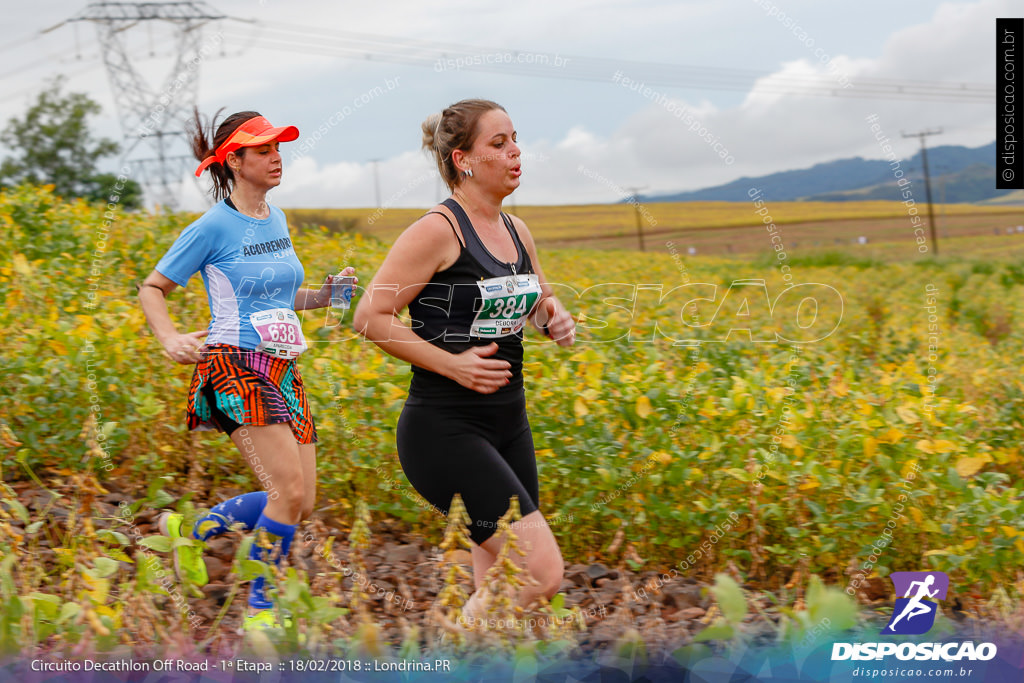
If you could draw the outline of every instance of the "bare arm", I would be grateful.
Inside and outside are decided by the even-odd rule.
[[[144,281],[139,290],[138,296],[149,326],[171,360],[181,364],[194,364],[201,359],[199,352],[202,345],[201,338],[207,335],[207,329],[184,334],[179,334],[170,318],[166,304],[166,296],[177,287],[176,283],[155,270]]]
[[[498,350],[497,344],[471,348],[461,353],[453,354],[421,338],[397,317],[437,272],[448,267],[458,256],[458,245],[447,222],[440,216],[428,215],[413,224],[398,238],[358,304],[354,318],[354,327],[356,331],[391,355],[442,375],[480,393],[491,393],[507,384],[511,375],[510,364],[506,361],[487,358]]]
[[[572,346],[575,341],[576,320],[556,297],[542,270],[534,241],[530,232],[525,223],[517,217],[510,216],[519,236],[527,250],[541,287],[542,294],[531,316],[531,321],[540,329],[545,332],[561,346]]]
[[[330,304],[332,284],[335,278],[339,276],[354,276],[355,270],[352,266],[343,269],[338,276],[332,275],[328,275],[323,284],[318,290],[314,290],[305,288],[301,288],[297,291],[293,307],[295,311],[322,308]],[[358,283],[358,278],[355,278],[354,283]]]

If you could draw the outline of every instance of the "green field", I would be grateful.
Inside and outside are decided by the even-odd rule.
[[[767,213],[757,214],[753,203],[704,202],[643,204],[639,208],[645,250],[664,253],[668,241],[685,251],[692,246],[698,255],[718,255],[762,253],[771,248],[763,221],[767,215],[780,230],[790,254],[839,249],[861,257],[884,258],[892,246],[895,259],[904,258],[903,245],[915,242],[914,228],[907,207],[900,202],[767,202]],[[636,208],[629,204],[570,206],[506,206],[506,210],[526,220],[539,246],[611,249],[639,249]],[[1024,232],[1016,233],[1016,225],[1024,225],[1024,206],[985,206],[950,204],[934,206],[940,252],[971,254],[1007,248],[1017,254],[1017,242],[1024,244]],[[325,226],[332,232],[356,231],[389,243],[427,209],[292,209],[288,213],[293,226]],[[1005,239],[1008,227],[1014,229],[1015,240]],[[927,206],[918,205],[922,219],[926,220]],[[862,236],[868,239],[865,246],[857,242]]]
[[[576,348],[560,349],[531,334],[524,369],[541,481],[541,503],[570,566],[600,563],[621,573],[614,584],[568,591],[565,606],[586,609],[597,594],[614,616],[591,626],[627,638],[631,618],[685,641],[710,626],[721,640],[756,632],[797,639],[819,626],[815,604],[842,605],[848,588],[862,606],[828,628],[872,627],[873,608],[886,603],[889,571],[934,569],[949,573],[954,598],[972,625],[1020,628],[1024,542],[1024,460],[1020,447],[1024,394],[1018,361],[1024,351],[1024,269],[1015,258],[1024,234],[992,234],[994,227],[1020,222],[1019,211],[946,206],[950,235],[939,259],[919,254],[906,227],[889,234],[901,207],[879,207],[876,215],[826,217],[822,206],[782,204],[771,210],[786,239],[792,290],[762,226],[738,227],[750,208],[659,206],[658,223],[674,230],[651,238],[650,251],[551,247],[561,241],[611,247],[618,229],[628,244],[632,207],[520,207],[539,240],[544,269],[581,323]],[[248,571],[221,547],[224,588],[189,597],[205,624],[190,632],[143,566],[150,554],[169,573],[169,558],[150,524],[157,509],[175,506],[190,515],[236,492],[259,488],[225,437],[186,432],[182,419],[190,369],[170,364],[147,329],[133,290],[188,221],[186,216],[119,215],[107,235],[101,208],[64,203],[43,190],[23,189],[0,196],[0,218],[8,248],[0,258],[5,401],[0,406],[0,601],[0,645],[6,653],[159,650],[174,632],[174,646],[234,653],[239,645],[223,626],[237,623],[242,608],[232,591]],[[303,318],[311,349],[300,362],[320,434],[318,511],[300,531],[399,591],[408,578],[413,609],[397,615],[379,602],[368,608],[325,554],[297,548],[292,573],[281,578],[282,600],[304,617],[305,646],[290,633],[290,646],[337,654],[362,647],[430,649],[439,614],[431,606],[455,557],[429,551],[441,540],[446,520],[427,510],[404,478],[394,450],[394,428],[408,386],[409,368],[356,338],[346,322],[317,311]],[[296,249],[313,284],[346,261],[368,282],[397,232],[419,211],[386,211],[369,232],[343,222],[364,213],[291,211]],[[171,313],[182,330],[205,328],[209,316],[202,284],[197,279],[170,298]],[[723,572],[744,589],[723,584],[699,611],[666,627],[661,615],[678,614],[685,580],[707,588]],[[701,226],[736,231],[733,255],[685,249]],[[402,574],[386,561],[393,540],[419,543],[424,554]],[[720,607],[727,595],[749,600],[751,618]],[[355,522],[360,501],[367,506],[369,540]],[[848,243],[874,223],[880,226],[865,246]],[[672,586],[654,588],[652,578],[675,570]]]

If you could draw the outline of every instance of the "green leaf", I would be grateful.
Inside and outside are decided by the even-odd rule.
[[[158,508],[167,507],[176,500],[175,498],[169,495],[161,486],[172,481],[172,478],[168,476],[162,476],[154,479],[148,487],[146,500],[152,508]]]
[[[738,468],[730,468],[723,470],[726,475],[727,474],[740,481],[749,483],[756,476],[744,469]]]
[[[239,562],[240,574],[241,581],[249,581],[260,576],[267,577],[271,575],[267,564],[258,560],[246,559]]]
[[[853,627],[857,624],[858,608],[856,601],[839,589],[829,587],[824,593],[813,605],[809,604],[811,619],[814,624],[822,623],[826,617],[829,621],[829,629],[833,631],[842,631]]]
[[[723,573],[715,575],[715,583],[710,590],[718,603],[726,620],[731,624],[736,625],[742,622],[747,613],[747,604],[741,588],[731,577]]]
[[[94,559],[95,575],[98,578],[107,578],[115,574],[119,567],[118,562],[110,558],[101,556]]]
[[[818,575],[812,575],[809,580],[806,596],[806,604],[810,607],[825,596],[825,587],[822,581]]]
[[[250,535],[246,535],[238,545],[234,557],[235,561],[240,563],[248,559],[253,542],[253,537]]]
[[[298,579],[294,579],[290,577],[285,581],[284,592],[284,599],[293,603],[298,600],[302,592],[303,587]]]
[[[332,607],[326,607],[322,608],[319,608],[313,612],[313,617],[315,621],[321,624],[327,624],[349,613],[348,608]]]
[[[10,507],[23,524],[29,524],[30,518],[27,510],[21,502],[13,498],[6,498],[4,501],[8,507]]]
[[[128,538],[125,534],[109,529],[102,529],[97,532],[97,537],[106,539],[107,537],[112,541],[124,546],[128,545],[130,542]]]
[[[37,592],[33,592],[28,595],[34,602],[35,609],[38,616],[51,621],[56,618],[61,601],[58,596]]]
[[[704,642],[712,640],[729,640],[733,638],[735,634],[735,629],[730,624],[726,623],[723,619],[719,618],[711,625],[694,636],[694,642]]]
[[[111,548],[106,551],[106,556],[119,562],[133,563],[133,561],[121,548]]]
[[[633,661],[646,661],[647,655],[645,644],[641,635],[635,628],[630,628],[615,642],[615,653],[620,660]]]
[[[24,613],[24,606],[20,597],[20,596],[15,595],[8,600],[7,607],[7,621],[10,622],[16,623],[20,620]]]
[[[154,535],[142,538],[138,543],[142,546],[159,552],[169,552],[172,547],[172,539],[168,537],[160,535]]]
[[[135,553],[136,575],[137,585],[139,590],[144,591],[150,591],[165,595],[169,594],[162,586],[157,582],[156,573],[163,568],[156,555],[148,555],[140,550]]]
[[[99,428],[99,433],[103,434],[108,441],[111,438],[118,425],[118,422],[106,422]]]
[[[149,503],[155,508],[163,508],[168,507],[177,500],[172,496],[162,489],[159,489]]]
[[[528,681],[535,681],[538,674],[538,661],[531,648],[528,650],[526,645],[519,645],[516,649],[512,679],[514,683],[520,683]]]
[[[61,608],[56,622],[59,624],[78,616],[81,611],[81,607],[78,603],[72,602],[67,602]]]
[[[677,649],[671,653],[674,660],[687,669],[692,669],[695,663],[705,659],[713,654],[712,649],[705,645],[696,645],[692,644]]]
[[[12,576],[12,568],[16,558],[16,555],[12,553],[7,555],[0,563],[0,588],[2,588],[3,596],[9,598],[16,594],[16,590]]]

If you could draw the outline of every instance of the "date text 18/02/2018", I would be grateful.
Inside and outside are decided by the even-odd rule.
[[[451,662],[447,659],[438,659],[431,661],[402,660],[398,661],[362,660],[325,659],[321,660],[309,660],[298,659],[280,662],[286,670],[301,672],[363,671],[451,671]]]

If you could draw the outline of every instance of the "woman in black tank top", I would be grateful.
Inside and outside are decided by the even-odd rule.
[[[513,526],[524,547],[532,549],[522,561],[538,584],[522,587],[518,602],[525,607],[541,594],[549,598],[557,592],[563,579],[563,563],[557,543],[540,510],[537,471],[522,382],[523,330],[529,321],[563,347],[575,342],[575,321],[553,294],[541,270],[532,238],[524,222],[501,212],[502,200],[519,186],[520,154],[511,120],[501,106],[487,100],[463,100],[423,123],[424,139],[453,195],[408,228],[396,241],[356,309],[354,328],[391,355],[412,363],[413,377],[397,430],[397,449],[403,470],[416,490],[446,515],[453,495],[460,494],[472,520],[474,579],[477,589],[463,610],[467,619],[478,617],[479,586],[501,547],[501,535],[495,535],[497,519],[507,510],[511,496],[517,495],[523,518]],[[397,315],[408,306],[412,327],[403,324]]]

